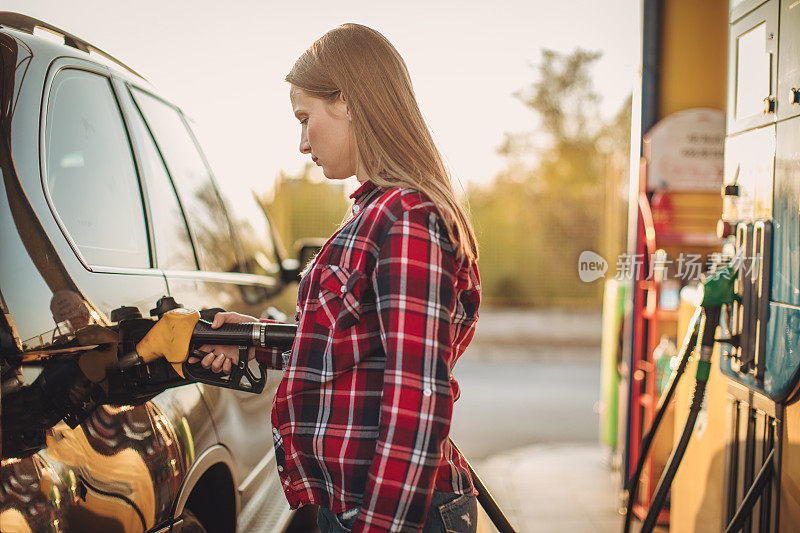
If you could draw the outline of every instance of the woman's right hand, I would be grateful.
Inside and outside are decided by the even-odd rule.
[[[227,374],[230,373],[232,366],[238,364],[239,360],[239,348],[236,346],[224,345],[202,345],[199,350],[208,354],[201,358],[193,356],[188,357],[188,363],[195,363],[199,360],[204,368],[209,369],[216,373],[222,371]],[[224,324],[230,323],[258,322],[257,318],[250,316],[233,312],[219,312],[214,317],[211,327],[215,330]],[[248,351],[248,361],[254,357],[256,349],[251,347]]]

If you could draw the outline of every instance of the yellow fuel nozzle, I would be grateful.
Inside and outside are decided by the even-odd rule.
[[[162,356],[170,362],[175,370],[181,377],[185,379],[182,366],[188,357],[190,341],[195,327],[200,318],[199,311],[183,308],[177,308],[164,313],[161,317],[136,346],[136,352],[144,363],[148,363]]]

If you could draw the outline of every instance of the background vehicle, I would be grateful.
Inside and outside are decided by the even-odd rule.
[[[84,364],[79,352],[59,349],[77,344],[76,333],[89,324],[110,325],[137,310],[145,317],[164,294],[191,308],[213,307],[263,316],[272,297],[297,275],[297,261],[282,261],[265,217],[255,204],[229,210],[182,111],[159,96],[141,76],[81,39],[24,15],[0,12],[0,170],[4,186],[0,188],[0,363],[2,367],[2,465],[0,491],[0,531],[178,531],[177,524],[193,530],[232,531],[281,530],[291,519],[275,468],[268,412],[280,374],[270,373],[263,395],[192,384],[167,390],[144,402],[135,397],[126,406],[123,391],[110,390],[101,366]],[[117,401],[96,408],[81,386],[102,386]],[[21,354],[38,354],[40,365],[20,365]],[[34,34],[35,27],[49,31],[56,39]]]

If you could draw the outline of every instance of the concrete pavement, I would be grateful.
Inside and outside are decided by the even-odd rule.
[[[598,444],[558,444],[554,445],[534,445],[496,455],[474,466],[479,475],[519,533],[620,533],[623,519],[617,510],[618,481],[608,466],[608,453]],[[481,531],[495,531],[486,517]]]
[[[580,354],[561,360],[543,360],[539,358],[502,360],[480,358],[481,350],[471,347],[456,367],[453,373],[461,386],[461,397],[455,404],[451,431],[451,435],[461,450],[472,462],[477,463],[495,454],[536,444],[571,443],[592,444],[598,442],[599,420],[594,408],[600,393],[600,361],[583,358]]]

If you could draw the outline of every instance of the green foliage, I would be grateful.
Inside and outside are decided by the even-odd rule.
[[[542,131],[556,143],[561,144],[593,145],[600,128],[596,120],[600,96],[595,91],[589,69],[602,55],[598,52],[585,51],[579,48],[569,55],[565,55],[549,50],[542,50],[542,61],[538,67],[539,79],[529,87],[515,93],[516,97],[539,115],[542,123]]]
[[[545,49],[538,67],[538,80],[514,94],[539,118],[540,126],[534,131],[521,134],[507,134],[498,151],[507,159],[507,166],[488,187],[471,187],[469,199],[481,253],[480,267],[485,301],[501,304],[581,306],[600,304],[601,282],[582,283],[577,272],[578,257],[583,250],[603,251],[613,275],[616,254],[621,250],[625,204],[623,184],[627,177],[627,154],[630,123],[630,100],[611,121],[603,122],[599,110],[600,97],[594,89],[590,72],[600,54],[579,49],[567,55]],[[524,162],[535,157],[535,164]]]

